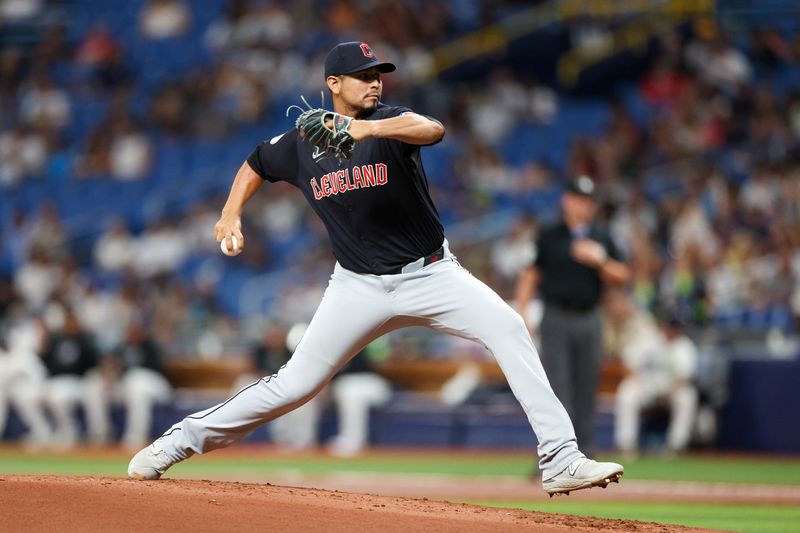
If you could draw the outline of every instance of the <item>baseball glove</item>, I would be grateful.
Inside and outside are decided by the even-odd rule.
[[[317,147],[319,151],[335,156],[341,160],[348,159],[352,156],[355,146],[355,141],[348,130],[353,119],[321,108],[312,108],[305,99],[301,97],[308,109],[300,114],[296,120],[295,126],[303,138]],[[302,109],[298,106],[290,106],[287,113],[294,107]]]

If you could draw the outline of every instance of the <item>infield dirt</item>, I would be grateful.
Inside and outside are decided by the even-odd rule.
[[[532,531],[538,532],[595,531],[628,532],[709,531],[652,523],[551,514],[515,509],[502,509],[429,500],[350,493],[316,489],[230,482],[166,479],[154,482],[142,482],[119,478],[0,475],[0,531],[51,532],[91,532],[169,531],[173,533],[212,531],[216,532],[261,530],[285,532],[423,532],[427,531],[462,533],[480,532],[493,533]]]

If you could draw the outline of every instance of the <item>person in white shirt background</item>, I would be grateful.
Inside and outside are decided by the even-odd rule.
[[[679,453],[686,450],[690,442],[698,405],[698,391],[693,382],[698,362],[698,352],[695,343],[686,335],[680,322],[673,317],[665,316],[657,323],[648,311],[638,308],[629,296],[621,290],[608,293],[607,305],[609,316],[609,328],[612,332],[612,343],[619,347],[617,353],[628,373],[617,389],[615,403],[615,444],[620,451],[627,454],[637,454],[639,449],[639,436],[642,411],[650,406],[663,404],[669,409],[670,418],[666,439],[666,448],[669,453]]]

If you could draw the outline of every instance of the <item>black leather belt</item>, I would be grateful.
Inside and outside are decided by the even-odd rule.
[[[394,275],[404,273],[409,273],[414,272],[438,261],[444,258],[444,245],[432,253],[422,258],[416,260],[404,266],[389,272],[388,274]]]

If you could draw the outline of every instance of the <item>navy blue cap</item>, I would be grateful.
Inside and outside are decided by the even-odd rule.
[[[395,65],[389,62],[382,62],[378,60],[371,48],[368,44],[358,41],[353,41],[337,44],[328,54],[325,61],[325,79],[329,76],[336,76],[344,74],[348,74],[376,67],[383,73],[391,72],[396,70]]]

